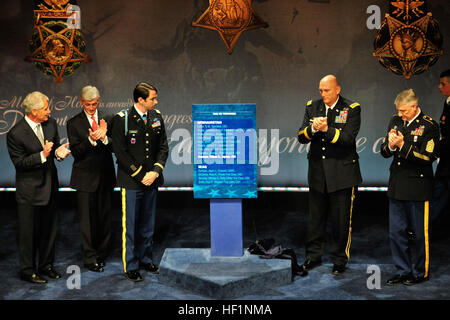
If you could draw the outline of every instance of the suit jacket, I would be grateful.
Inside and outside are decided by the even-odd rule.
[[[443,112],[440,119],[440,127],[441,139],[438,146],[438,156],[440,159],[436,171],[436,178],[441,178],[443,177],[450,178],[450,104],[445,103],[444,106]]]
[[[400,116],[394,115],[391,120],[388,127],[387,132],[393,129],[400,131],[404,136],[404,144],[401,150],[392,151],[389,149],[388,134],[387,134],[384,142],[381,146],[381,155],[386,158],[394,157],[390,167],[390,172],[388,193],[388,197],[398,200],[413,201],[426,201],[432,199],[433,173],[432,163],[436,158],[436,147],[439,140],[439,126],[435,121],[421,112],[417,118],[405,128]]]
[[[328,130],[326,133],[320,132],[312,133],[312,122],[314,117],[326,117],[326,107],[323,100],[309,101],[306,107],[303,123],[298,132],[298,139],[301,144],[311,143],[308,155],[309,162],[308,175],[308,182],[310,187],[323,193],[328,192],[333,192],[358,185],[362,182],[359,164],[359,157],[356,151],[356,138],[360,128],[361,118],[360,116],[361,108],[359,103],[352,102],[340,96],[337,104],[328,114]]]
[[[90,125],[88,120],[84,111],[82,111],[67,122],[67,130],[71,153],[74,158],[70,182],[70,187],[79,191],[90,192],[96,191],[101,183],[114,189],[116,176],[112,156],[112,143],[110,123],[111,117],[105,119],[108,124],[108,137],[109,143],[105,146],[99,139],[94,147],[88,139]],[[99,123],[103,117],[102,113],[98,112]]]
[[[117,186],[129,189],[143,189],[148,188],[140,182],[148,171],[156,171],[160,175],[149,188],[155,188],[162,185],[164,181],[163,174],[163,170],[168,157],[168,143],[163,119],[161,114],[157,109],[148,111],[146,125],[133,106],[128,111],[128,130],[125,135],[125,112],[120,112],[114,117],[112,128],[113,147],[117,160],[118,167],[117,176]]]
[[[23,117],[8,133],[7,136],[7,146],[10,157],[16,170],[16,199],[18,203],[39,206],[47,205],[58,189],[58,181],[57,170],[54,161],[55,155],[55,151],[60,145],[60,140],[56,121],[52,118],[41,124],[43,129],[44,139],[54,143],[51,153],[47,158],[47,162],[41,163],[40,152],[44,149],[33,130]]]

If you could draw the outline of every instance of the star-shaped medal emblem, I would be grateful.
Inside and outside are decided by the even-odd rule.
[[[375,50],[372,55],[380,60],[380,63],[395,73],[402,74],[408,80],[411,76],[425,71],[433,64],[437,61],[438,57],[442,55],[441,43],[442,43],[437,21],[433,19],[430,12],[412,23],[404,23],[387,14],[386,19],[377,35],[375,42]]]
[[[251,5],[251,0],[209,0],[210,5],[197,21],[193,22],[192,26],[197,27],[201,27],[218,31],[220,35],[227,47],[229,55],[231,54],[237,41],[243,32],[248,30],[268,27],[268,24],[258,17]]]

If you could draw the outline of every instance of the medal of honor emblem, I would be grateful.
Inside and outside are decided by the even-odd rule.
[[[265,28],[269,26],[257,16],[251,5],[251,0],[209,0],[210,5],[197,21],[193,22],[192,26],[197,27],[201,27],[218,31],[226,45],[228,50],[228,53],[231,54],[238,39],[243,32],[247,30],[255,29],[264,27]]]
[[[26,57],[26,60],[35,64],[38,69],[45,74],[53,77],[55,83],[59,84],[63,82],[63,77],[70,76],[84,63],[91,62],[90,57],[85,53],[86,49],[86,44],[80,31],[67,23],[70,22],[76,25],[76,11],[71,10],[73,6],[68,2],[71,0],[45,0],[38,4],[38,9],[34,11],[34,15],[35,23],[31,41],[29,42],[30,55]]]
[[[401,75],[408,79],[414,75],[419,74],[425,71],[436,62],[443,53],[442,48],[442,36],[439,29],[439,24],[432,16],[431,12],[426,13],[426,1],[408,0],[403,1],[390,1],[390,13],[383,22],[374,42],[375,50],[372,55],[377,58],[382,65],[396,74]]]

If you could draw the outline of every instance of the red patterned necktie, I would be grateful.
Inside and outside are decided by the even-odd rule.
[[[93,131],[96,131],[98,129],[98,125],[96,121],[94,116],[91,116],[92,121],[92,125],[91,126]]]

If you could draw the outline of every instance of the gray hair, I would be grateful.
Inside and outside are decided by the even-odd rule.
[[[414,104],[418,104],[419,100],[414,90],[412,89],[407,89],[409,90],[405,90],[399,93],[396,98],[394,104],[397,106],[403,104],[410,105]]]
[[[27,95],[24,100],[22,104],[25,110],[24,110],[26,114],[30,114],[33,109],[39,110],[43,108],[44,106],[44,100],[50,101],[49,100],[49,98],[44,94],[38,91],[36,91]]]
[[[96,87],[88,85],[83,88],[81,92],[81,97],[82,99],[87,101],[92,100],[98,98],[100,98],[100,94],[98,89]]]

